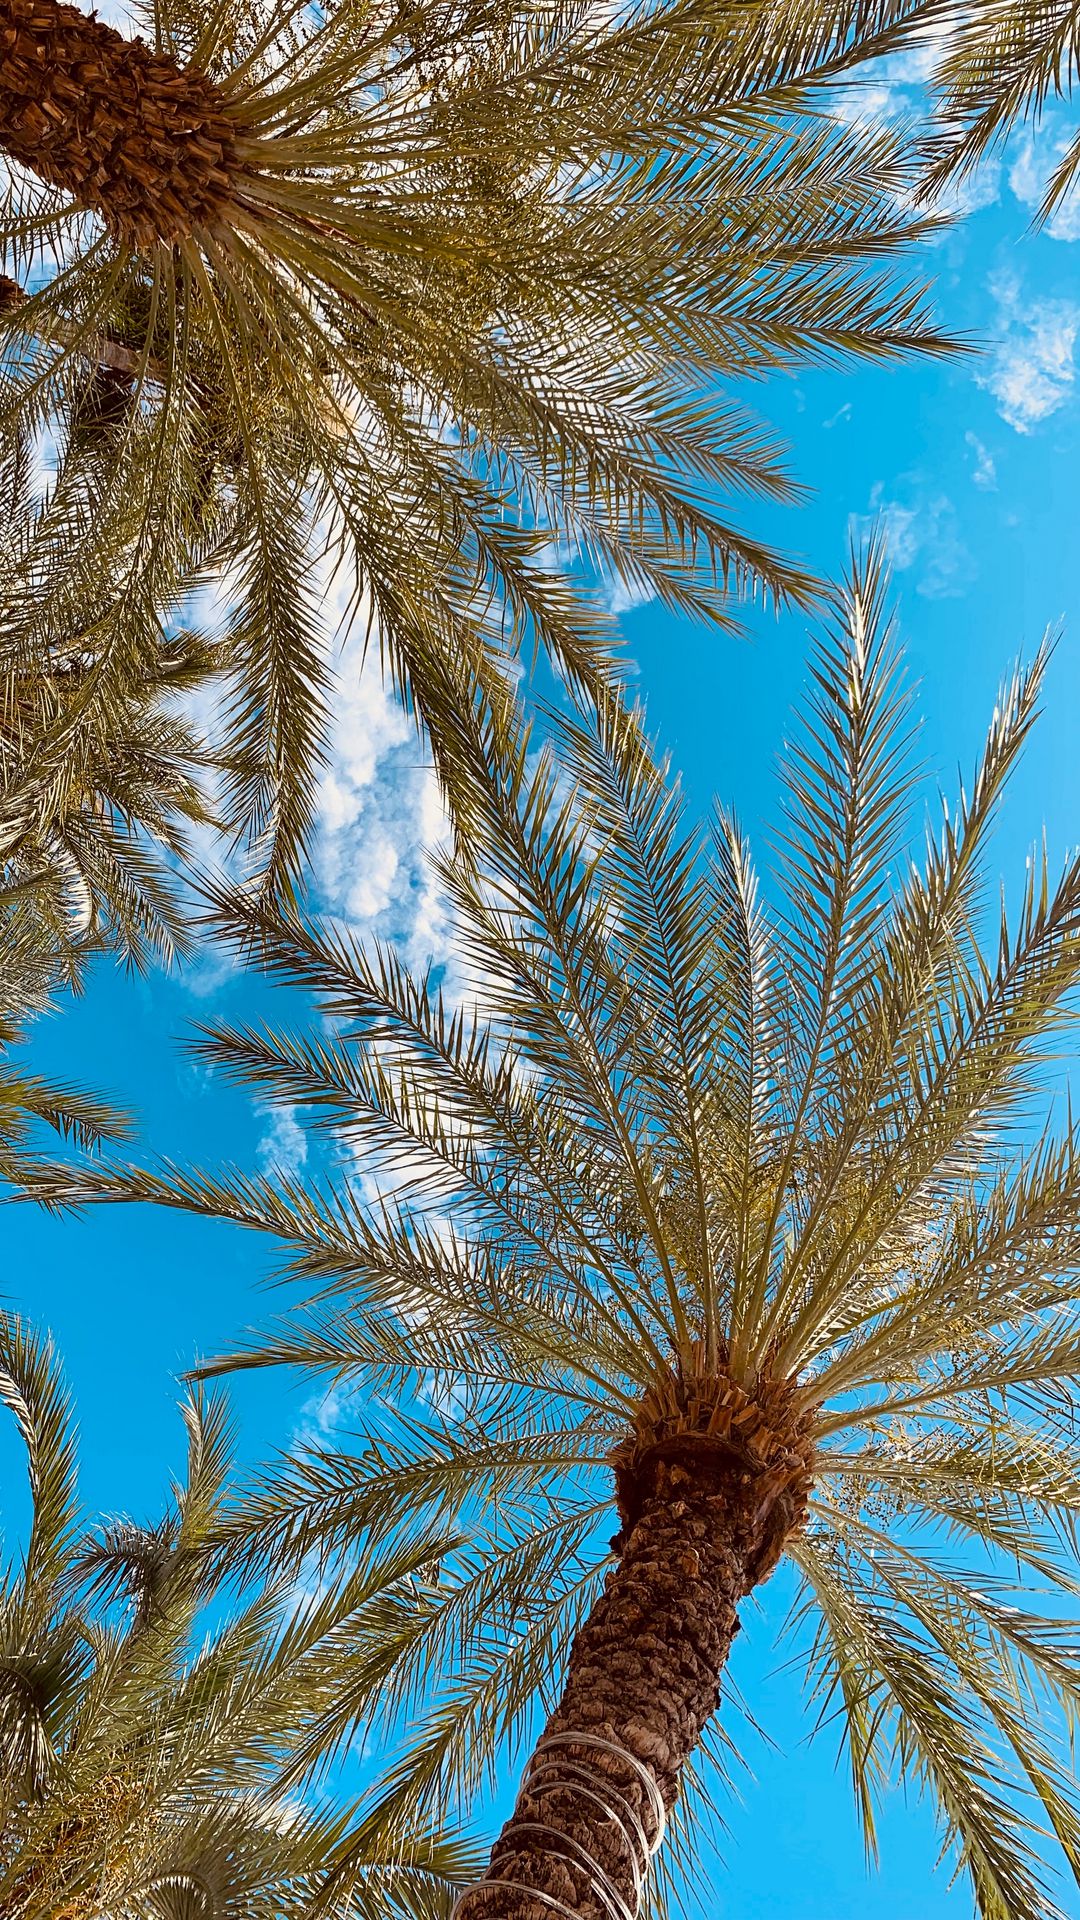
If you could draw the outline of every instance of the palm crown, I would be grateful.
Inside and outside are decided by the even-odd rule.
[[[72,1416],[51,1348],[13,1315],[0,1318],[0,1396],[15,1415],[26,1450],[33,1510],[22,1559],[6,1568],[0,1602],[0,1908],[6,1920],[50,1920],[59,1914],[181,1920],[232,1913],[268,1917],[307,1913],[316,1899],[341,1920],[438,1920],[472,1861],[469,1846],[429,1831],[395,1835],[310,1791],[310,1780],[289,1768],[301,1732],[332,1683],[336,1636],[358,1632],[376,1604],[387,1606],[410,1570],[407,1560],[356,1569],[349,1594],[308,1601],[285,1581],[264,1585],[229,1613],[207,1554],[207,1542],[228,1501],[229,1427],[222,1403],[195,1397],[185,1405],[189,1470],[166,1517],[151,1527],[116,1521],[88,1536],[77,1507]]]
[[[120,543],[150,575],[210,542],[229,579],[237,677],[231,716],[235,810],[272,877],[287,879],[299,858],[326,721],[326,676],[316,559],[327,538],[355,588],[354,607],[429,728],[438,766],[457,797],[456,714],[476,698],[507,711],[507,656],[527,644],[549,649],[560,669],[595,691],[610,670],[612,635],[601,601],[570,575],[569,555],[722,620],[741,591],[804,596],[807,577],[738,528],[723,502],[744,493],[791,496],[775,443],[722,388],[802,360],[940,347],[916,287],[895,281],[890,258],[921,230],[913,209],[914,162],[891,135],[830,120],[826,89],[852,59],[899,44],[920,6],[857,3],[823,16],[804,0],[763,7],[685,0],[609,16],[573,6],[515,8],[500,0],[408,11],[348,4],[313,13],[280,3],[193,9],[181,0],[140,12],[154,51],[52,0],[13,0],[4,0],[11,47],[0,59],[11,175],[3,224],[9,271],[0,424],[58,416],[72,436],[104,380],[113,453],[94,452],[100,504],[89,547]]]
[[[467,978],[478,984],[482,1012],[446,1005],[433,981],[409,979],[393,956],[223,895],[222,918],[274,971],[313,992],[332,1023],[317,1036],[215,1029],[201,1043],[207,1057],[272,1100],[302,1104],[363,1169],[364,1183],[329,1191],[266,1180],[124,1170],[53,1185],[54,1195],[158,1198],[281,1235],[308,1302],[226,1365],[288,1363],[384,1389],[364,1448],[293,1456],[252,1491],[225,1531],[244,1567],[406,1533],[421,1515],[478,1530],[402,1633],[358,1654],[319,1735],[338,1738],[376,1684],[397,1707],[451,1654],[456,1678],[388,1794],[421,1799],[450,1775],[471,1780],[575,1644],[543,1752],[571,1741],[570,1772],[633,1801],[646,1856],[694,1741],[707,1723],[740,1598],[787,1553],[801,1576],[812,1690],[830,1711],[841,1702],[858,1802],[871,1839],[876,1786],[897,1766],[931,1792],[989,1920],[1053,1912],[1013,1786],[1030,1790],[1076,1868],[1080,1827],[1072,1787],[1048,1726],[1076,1711],[1080,1674],[1069,1627],[1014,1603],[1026,1576],[1071,1595],[1080,1474],[1073,1437],[1080,1195],[1075,1130],[1032,1134],[1029,1121],[1080,978],[1080,857],[1054,881],[1040,858],[1028,866],[1014,916],[981,933],[988,830],[1034,717],[1045,655],[1005,687],[971,785],[908,864],[910,706],[899,685],[874,555],[853,571],[815,656],[804,734],[789,750],[776,905],[760,897],[745,841],[726,814],[703,843],[629,716],[613,708],[508,761],[488,742],[475,767],[486,849],[476,869],[445,863]],[[635,1900],[632,1858],[611,1859],[566,1783],[555,1811],[529,1775],[520,1816],[502,1839],[476,1911],[531,1915],[524,1884],[589,1914]],[[633,1689],[641,1617],[653,1622],[644,1691]],[[621,1522],[606,1559],[596,1534],[614,1494]],[[623,1771],[580,1733],[591,1713]],[[677,1658],[668,1672],[656,1647],[670,1614]],[[612,1626],[634,1580],[649,1590]],[[563,1834],[548,1859],[536,1826]]]

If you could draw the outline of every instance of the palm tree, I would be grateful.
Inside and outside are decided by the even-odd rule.
[[[385,665],[429,729],[439,772],[459,800],[457,714],[474,701],[507,714],[512,655],[538,644],[571,679],[597,692],[612,671],[611,617],[572,570],[572,559],[726,623],[742,593],[805,598],[808,576],[738,528],[728,508],[733,496],[793,497],[775,442],[728,393],[732,381],[847,353],[878,357],[942,348],[917,286],[897,282],[892,260],[924,227],[913,209],[914,161],[892,135],[831,120],[827,90],[855,58],[886,52],[919,26],[927,0],[772,1],[680,0],[622,10],[470,0],[420,7],[166,4],[136,6],[149,45],[56,0],[2,0],[0,141],[11,166],[4,210],[0,424],[56,417],[62,442],[92,393],[107,388],[114,433],[87,551],[120,544],[152,578],[215,534],[232,593],[237,676],[230,731],[238,772],[231,798],[271,882],[294,874],[309,818],[329,699],[317,558],[326,540]]]
[[[1074,1873],[1080,1868],[1080,1815],[1062,1731],[1080,1708],[1080,1659],[1060,1602],[1073,1595],[1080,1477],[1074,1414],[1080,1333],[1080,1137],[1069,1111],[1037,1130],[1080,984],[1080,854],[1055,879],[1037,854],[988,925],[984,894],[989,829],[1035,717],[1047,652],[1004,687],[971,783],[910,860],[912,704],[902,687],[878,554],[853,566],[813,657],[805,724],[786,755],[784,823],[767,895],[731,816],[698,834],[631,716],[611,705],[506,759],[488,739],[474,767],[483,833],[476,867],[442,862],[466,985],[456,1006],[384,951],[222,892],[217,917],[273,974],[312,995],[323,1018],[313,1034],[214,1028],[199,1051],[264,1099],[302,1106],[361,1178],[320,1184],[132,1168],[45,1183],[53,1198],[157,1199],[279,1235],[304,1302],[219,1367],[288,1364],[369,1390],[376,1400],[365,1443],[292,1455],[249,1492],[222,1537],[244,1570],[405,1539],[418,1522],[461,1527],[471,1537],[407,1630],[358,1656],[312,1741],[340,1739],[376,1683],[399,1699],[450,1665],[411,1762],[387,1782],[388,1803],[421,1804],[485,1766],[557,1675],[562,1680],[485,1876],[458,1907],[463,1920],[635,1914],[685,1770],[710,1727],[743,1603],[786,1557],[800,1581],[795,1613],[821,1718],[841,1716],[860,1814],[872,1845],[876,1791],[896,1772],[930,1795],[987,1920],[1045,1920],[1054,1910],[1032,1825],[1047,1822]],[[1056,1597],[1039,1613],[1029,1582]]]
[[[934,78],[943,128],[935,139],[936,153],[929,177],[932,188],[973,170],[988,151],[1003,143],[1019,121],[1039,123],[1049,102],[1069,98],[1080,71],[1080,8],[1075,0],[1006,0],[979,0],[951,20]],[[1080,134],[1058,154],[1046,186],[1038,216],[1047,221],[1068,197],[1080,173]]]
[[[21,1561],[7,1569],[0,1601],[0,1912],[6,1920],[208,1920],[231,1912],[269,1920],[310,1913],[316,1899],[327,1914],[361,1920],[441,1920],[473,1857],[468,1845],[429,1832],[397,1837],[307,1793],[288,1765],[299,1734],[325,1693],[343,1623],[360,1630],[378,1592],[385,1607],[410,1569],[404,1560],[355,1568],[348,1595],[302,1603],[281,1581],[252,1594],[227,1617],[205,1546],[226,1499],[230,1431],[222,1404],[196,1396],[183,1407],[188,1434],[188,1474],[165,1518],[152,1527],[116,1522],[86,1538],[77,1506],[75,1437],[69,1405],[50,1346],[11,1314],[0,1317],[0,1396],[15,1415],[26,1451],[33,1512]]]

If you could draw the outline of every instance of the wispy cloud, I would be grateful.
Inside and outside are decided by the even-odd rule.
[[[361,669],[347,649],[337,681],[330,761],[319,791],[313,865],[316,905],[347,923],[356,934],[370,933],[397,942],[410,965],[446,964],[453,942],[445,903],[431,870],[429,854],[446,840],[449,825],[425,742],[370,661]]]
[[[1071,398],[1076,376],[1075,352],[1080,326],[1080,303],[1064,298],[1024,299],[1018,277],[1003,271],[991,277],[990,290],[996,302],[998,344],[987,368],[976,373],[977,382],[993,394],[1001,417],[1018,432],[1031,433],[1038,424],[1060,409]]]
[[[941,31],[926,31],[921,41],[896,54],[862,64],[851,78],[846,78],[834,91],[831,101],[833,109],[841,117],[853,122],[894,120],[911,114],[917,107],[939,57],[943,43]]]
[[[331,702],[332,726],[328,764],[319,787],[312,867],[315,906],[347,923],[359,935],[372,934],[398,943],[409,965],[446,964],[451,957],[452,935],[445,902],[430,870],[430,852],[445,844],[450,828],[425,739],[381,674],[376,640],[365,655],[363,611],[339,637]],[[351,581],[341,575],[328,580],[323,602],[329,631],[333,631],[352,604]]]
[[[362,1389],[353,1384],[340,1382],[316,1393],[302,1403],[292,1437],[294,1450],[320,1447],[358,1417],[368,1402]]]
[[[617,616],[640,608],[648,604],[656,597],[653,588],[645,583],[633,581],[620,576],[613,576],[608,585],[604,601],[608,611]]]
[[[259,1164],[262,1170],[269,1175],[295,1178],[305,1166],[308,1157],[306,1135],[297,1121],[295,1109],[290,1106],[276,1108],[260,1107],[268,1122],[258,1141],[256,1151]]]
[[[861,65],[852,78],[844,81],[834,92],[830,103],[837,116],[854,124],[895,123],[915,120],[926,113],[930,79],[946,51],[952,27],[948,17],[924,28],[905,51]],[[998,157],[990,154],[966,177],[948,182],[936,196],[934,211],[948,216],[960,217],[997,203],[1001,195],[1003,165]]]
[[[1062,128],[1053,116],[1049,116],[1038,129],[1024,131],[1016,143],[1008,178],[1012,193],[1023,205],[1035,209],[1042,203],[1052,171],[1071,146],[1074,131]],[[1080,240],[1080,193],[1074,189],[1054,213],[1043,229],[1050,238],[1067,242]]]
[[[973,463],[972,479],[975,486],[983,491],[995,491],[997,487],[996,465],[993,457],[985,445],[975,433],[969,430],[965,435],[965,441],[972,453]]]
[[[197,950],[193,960],[184,964],[181,977],[185,989],[199,1000],[214,1000],[241,971],[241,963],[233,952],[220,944],[204,940]]]
[[[369,635],[365,606],[357,610],[352,569],[324,564],[316,583],[329,681],[330,740],[326,763],[318,783],[308,896],[312,908],[344,922],[359,935],[371,933],[399,943],[410,965],[446,964],[451,942],[445,904],[429,867],[428,852],[446,842],[449,826],[425,737],[381,673],[377,634]],[[205,585],[186,612],[191,623],[216,636],[225,630],[232,608],[232,582],[223,574]],[[194,850],[196,866],[242,872],[243,858],[216,829],[196,829]],[[187,697],[187,711],[207,738],[218,740],[223,702],[221,683],[209,682]],[[214,950],[188,971],[185,984],[202,998],[216,994],[237,964]]]
[[[83,12],[96,14],[98,18],[130,37],[138,31],[133,8],[126,0],[74,0]]]
[[[901,476],[897,494],[887,498],[883,483],[877,483],[871,492],[868,514],[853,517],[852,530],[857,538],[864,538],[875,528],[883,531],[891,564],[896,571],[916,570],[916,592],[929,599],[961,598],[977,574],[976,562],[961,537],[956,509],[947,495],[938,491],[924,491],[918,475]]]
[[[1001,197],[1003,167],[999,156],[988,155],[968,174],[950,179],[935,195],[932,210],[938,214],[959,219],[998,203]]]

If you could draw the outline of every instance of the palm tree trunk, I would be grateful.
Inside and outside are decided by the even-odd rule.
[[[591,1920],[628,1920],[639,1912],[644,1875],[677,1794],[681,1773],[718,1701],[721,1676],[738,1626],[737,1606],[748,1590],[746,1567],[724,1491],[685,1485],[678,1494],[647,1501],[599,1600],[574,1641],[565,1690],[530,1760],[514,1813],[497,1840],[485,1880],[461,1897],[457,1920],[548,1920],[555,1913]]]
[[[643,1515],[573,1648],[565,1693],[544,1729],[514,1812],[495,1845],[486,1880],[460,1903],[459,1914],[477,1920],[533,1920],[558,1910],[588,1920],[624,1920],[639,1910],[641,1883],[676,1795],[682,1770],[718,1701],[719,1682],[738,1625],[736,1608],[744,1590],[742,1567],[729,1539],[715,1526],[714,1501],[701,1496],[653,1506]]]
[[[641,1908],[646,1871],[678,1792],[682,1771],[719,1702],[721,1678],[738,1625],[738,1604],[774,1570],[788,1538],[804,1523],[813,1470],[813,1431],[794,1405],[791,1383],[763,1378],[751,1395],[723,1375],[661,1382],[646,1395],[630,1435],[612,1454],[623,1530],[613,1543],[620,1556],[571,1650],[566,1687],[528,1763],[514,1812],[495,1844],[485,1879],[460,1898],[455,1920],[634,1920]]]
[[[218,225],[227,215],[240,166],[235,125],[228,113],[228,97],[206,77],[59,0],[0,0],[0,149],[52,185],[71,193],[78,205],[97,211],[125,242],[136,248],[180,242],[198,229]]]

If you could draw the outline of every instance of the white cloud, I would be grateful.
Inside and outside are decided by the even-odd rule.
[[[1001,273],[991,277],[990,288],[996,302],[998,343],[987,369],[976,373],[977,383],[992,392],[1002,418],[1019,432],[1029,433],[1070,399],[1076,378],[1075,349],[1080,327],[1080,303],[1067,299],[1022,300],[1020,281],[1010,273]]]
[[[899,501],[883,501],[883,486],[878,482],[871,494],[871,514],[861,523],[860,530],[865,531],[876,522],[882,528],[886,542],[890,563],[896,570],[907,570],[913,563],[919,551],[920,541],[916,523],[918,518],[916,508],[903,506]]]
[[[832,106],[838,117],[852,124],[862,124],[892,120],[912,111],[910,99],[904,87],[882,80],[862,79],[845,83],[834,95]]]
[[[900,53],[864,63],[852,77],[839,84],[832,98],[832,108],[840,117],[854,123],[895,120],[911,115],[922,103],[920,98],[942,53],[947,29],[936,27],[926,31],[917,42]]]
[[[448,825],[425,738],[381,674],[376,635],[367,649],[366,607],[356,610],[351,572],[326,568],[318,584],[326,652],[331,671],[329,754],[319,782],[311,854],[311,906],[345,922],[358,934],[370,932],[401,942],[406,959],[420,966],[446,959],[449,940],[446,916],[425,855],[448,834]],[[225,629],[233,590],[228,577],[211,580],[186,610],[190,622],[213,635]],[[222,684],[211,681],[186,698],[187,712],[210,739],[220,732]],[[228,842],[214,829],[195,829],[196,865],[240,867],[243,861],[230,859]],[[225,978],[219,966],[209,963],[188,973],[188,984],[197,994],[212,994]]]
[[[346,922],[357,935],[372,933],[398,943],[409,965],[446,964],[451,957],[452,937],[445,902],[431,872],[429,853],[446,842],[449,826],[425,739],[381,675],[375,642],[364,659],[364,609],[345,633],[336,664],[329,763],[319,786],[312,866],[315,905]],[[341,573],[328,581],[324,599],[329,627],[349,611],[353,584]]]
[[[969,430],[965,435],[965,441],[973,456],[973,483],[977,488],[987,491],[995,491],[997,487],[996,465],[993,457],[985,445],[975,433]]]
[[[976,563],[960,535],[957,512],[950,498],[941,492],[922,493],[917,476],[901,477],[903,497],[886,498],[883,483],[877,483],[871,493],[868,515],[853,517],[852,529],[857,539],[865,538],[875,527],[883,532],[891,566],[898,571],[917,570],[916,592],[929,599],[961,597],[976,576]]]
[[[646,583],[631,580],[616,575],[610,582],[605,597],[605,604],[608,611],[617,616],[626,612],[638,609],[650,603],[656,597],[653,588]]]
[[[256,1152],[260,1166],[266,1174],[294,1179],[302,1170],[307,1160],[307,1144],[306,1137],[296,1118],[296,1111],[292,1106],[272,1108],[262,1106],[259,1110],[266,1115],[268,1123],[257,1144]]]
[[[217,997],[221,989],[241,971],[241,964],[234,953],[218,942],[204,941],[198,949],[193,960],[184,964],[181,976],[182,982],[187,991],[199,999],[211,1000]]]
[[[452,941],[446,904],[431,869],[430,854],[444,843],[450,831],[446,812],[424,740],[369,660],[362,670],[347,649],[333,701],[334,715],[330,762],[320,786],[312,864],[316,905],[345,921],[356,934],[372,933],[397,942],[410,966],[448,963]]]
[[[321,1447],[351,1421],[355,1421],[366,1406],[366,1399],[362,1388],[353,1383],[339,1382],[326,1389],[315,1393],[302,1404],[292,1438],[294,1450]]]
[[[377,637],[368,635],[366,606],[357,607],[351,570],[325,567],[317,584],[329,674],[330,739],[326,765],[319,779],[311,851],[309,899],[313,909],[343,921],[359,936],[370,932],[399,942],[410,965],[448,960],[450,939],[444,903],[430,871],[427,852],[443,843],[449,828],[425,738],[381,674]],[[230,610],[231,586],[227,577],[218,577],[202,591],[187,612],[192,622],[212,633],[222,631]],[[221,686],[210,682],[188,701],[193,719],[212,737],[217,733],[222,703]],[[210,829],[196,849],[200,865],[229,865],[227,844]],[[224,977],[219,967],[208,965],[188,977],[193,991],[212,994]]]
[[[923,26],[905,51],[863,64],[833,92],[831,103],[837,117],[852,124],[868,125],[910,122],[913,126],[924,118],[930,102],[930,82],[947,52],[953,25],[947,17]],[[1000,158],[988,154],[966,178],[949,180],[935,198],[933,211],[949,218],[959,218],[999,202],[1003,171]],[[905,193],[900,202],[911,210],[912,201]]]
[[[356,607],[352,572],[327,566],[317,584],[330,677],[328,755],[317,789],[307,892],[309,908],[347,927],[362,942],[374,937],[394,944],[410,970],[440,967],[443,993],[457,1001],[478,997],[456,952],[449,906],[430,857],[449,841],[449,822],[423,734],[382,677],[376,636],[368,635],[366,606]],[[297,1177],[310,1157],[302,1118],[293,1107],[275,1109],[258,1107],[266,1122],[255,1152],[263,1171]],[[241,965],[229,952],[211,946],[185,976],[189,989],[203,997],[214,997]],[[220,578],[190,611],[211,632],[221,626],[229,611],[230,585]],[[401,1167],[388,1183],[385,1170],[366,1150],[355,1159],[365,1197],[377,1201],[384,1186],[400,1184]],[[221,711],[220,690],[202,693],[195,718],[213,734]],[[224,841],[210,837],[200,852],[205,866],[230,865]]]
[[[124,0],[74,0],[82,11],[88,14],[95,14],[101,20],[129,37],[141,33],[141,37],[147,38],[145,24],[137,19],[135,8]]]
[[[853,124],[868,125],[920,120],[927,111],[931,78],[947,52],[952,25],[947,18],[923,26],[904,51],[862,65],[832,93],[831,106],[837,117]],[[965,180],[950,182],[937,196],[934,211],[960,217],[995,203],[1000,198],[1002,167],[999,159],[989,155]]]
[[[949,217],[962,217],[996,204],[1001,197],[1002,165],[999,156],[987,155],[969,174],[951,179],[935,194],[932,211]]]
[[[1042,202],[1051,174],[1072,143],[1072,132],[1062,128],[1051,115],[1037,130],[1026,130],[1017,141],[1009,174],[1009,185],[1015,197],[1025,206],[1036,210]],[[1043,229],[1050,238],[1067,242],[1080,239],[1080,191],[1074,189],[1056,210]]]

